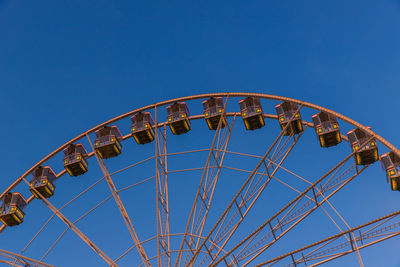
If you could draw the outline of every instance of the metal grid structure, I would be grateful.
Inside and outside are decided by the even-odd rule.
[[[322,209],[338,227],[323,205],[329,205],[347,226],[348,230],[339,229],[340,233],[274,258],[263,261],[259,266],[272,265],[299,266],[303,264],[315,266],[355,252],[361,267],[363,264],[359,250],[396,236],[400,234],[399,211],[387,215],[355,227],[350,227],[328,200],[350,182],[367,169],[369,165],[359,167],[350,160],[355,152],[351,153],[343,159],[339,159],[335,166],[315,181],[311,181],[285,168],[283,164],[301,137],[303,133],[286,135],[284,134],[291,121],[295,119],[294,115],[267,149],[263,156],[252,155],[227,150],[235,121],[242,113],[227,110],[227,102],[240,97],[255,97],[263,99],[290,102],[299,106],[294,114],[305,108],[326,113],[369,134],[370,139],[359,148],[366,146],[373,138],[400,157],[400,151],[386,140],[368,128],[336,112],[313,104],[290,98],[264,94],[240,93],[214,93],[178,98],[139,108],[111,119],[83,133],[56,149],[33,166],[22,175],[3,192],[0,198],[24,181],[29,186],[27,176],[70,145],[86,137],[92,149],[87,158],[95,157],[101,170],[103,177],[58,209],[36,189],[32,189],[53,214],[18,254],[0,249],[0,262],[14,266],[53,266],[45,263],[44,259],[66,233],[70,229],[110,266],[118,266],[118,261],[133,250],[137,250],[143,266],[202,266],[207,265],[246,266],[250,265],[274,244],[317,209]],[[168,170],[168,157],[174,155],[200,152],[191,150],[174,153],[167,153],[167,121],[159,121],[159,109],[173,103],[200,99],[207,99],[211,97],[225,97],[225,103],[219,123],[209,148],[200,151],[208,152],[205,166],[198,168],[202,173],[184,231],[180,233],[170,233],[170,215],[168,181],[168,173],[189,171],[195,169]],[[90,135],[97,130],[126,118],[138,112],[153,111],[155,116],[154,134],[154,156],[133,164],[111,173],[100,155],[95,150]],[[94,211],[110,199],[114,199],[134,244],[114,260],[107,255],[77,227],[76,223]],[[141,240],[120,196],[121,192],[151,180],[155,180],[156,212],[156,235],[145,240]],[[277,212],[268,218],[249,234],[241,238],[228,247],[240,225],[251,219],[248,214],[272,180],[276,180],[296,191],[298,195]],[[215,222],[211,222],[209,229],[205,228],[218,180],[223,168],[248,174],[247,178]],[[104,179],[110,190],[110,195],[76,220],[71,222],[61,211],[86,193]],[[65,230],[38,261],[22,255],[56,215],[68,226]],[[113,175],[152,160],[155,160],[155,175],[127,187],[118,189],[112,179]],[[227,154],[233,154],[256,158],[259,162],[251,171],[223,165]],[[303,191],[299,191],[274,176],[279,169],[296,176],[310,185]],[[156,242],[157,251],[155,256],[144,248],[148,242]],[[188,120],[204,119],[204,115],[191,115]],[[232,118],[226,127],[222,127],[222,120],[227,117]],[[303,120],[304,130],[315,126],[311,123]],[[263,118],[277,119],[277,115],[263,114]],[[170,239],[176,239],[180,246],[173,248]],[[57,174],[57,179],[66,174],[65,170]],[[33,195],[27,199],[28,204],[35,199]],[[0,228],[0,233],[8,228],[3,224]],[[128,134],[121,139],[128,139],[132,136]],[[346,136],[342,136],[342,140],[347,140]]]

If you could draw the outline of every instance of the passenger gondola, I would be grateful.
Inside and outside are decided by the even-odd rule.
[[[313,115],[312,118],[314,125],[315,130],[319,140],[321,147],[329,147],[337,145],[341,142],[341,138],[339,126],[336,118],[330,114],[325,112],[320,112],[320,113]]]
[[[386,153],[381,156],[381,161],[386,171],[386,174],[389,182],[391,186],[391,190],[395,191],[396,190],[400,191],[400,157],[399,157],[393,152],[391,151]]]
[[[241,113],[242,118],[245,125],[246,130],[255,130],[261,128],[266,125],[263,117],[263,113],[260,101],[260,99],[255,97],[248,97],[239,101],[239,105]]]
[[[220,121],[222,118],[221,127],[222,128],[224,128],[227,124],[227,122],[225,114],[223,114],[224,108],[224,102],[222,97],[212,97],[202,102],[203,107],[203,111],[207,125],[210,130],[217,130]]]
[[[100,129],[95,132],[96,137],[95,144],[95,149],[98,154],[101,158],[106,159],[117,156],[122,153],[122,143],[121,145],[122,136],[117,126],[105,126],[104,128]]]
[[[53,170],[48,166],[40,166],[34,170],[32,174],[33,178],[30,182],[30,190],[35,197],[39,199],[41,197],[37,194],[37,190],[44,198],[48,198],[54,195],[55,187],[54,182],[55,184],[56,176]]]
[[[191,130],[190,126],[190,122],[189,117],[190,114],[187,106],[185,102],[178,102],[171,105],[167,106],[167,114],[168,124],[171,130],[174,135],[178,135],[186,133]]]
[[[354,153],[354,158],[357,165],[367,165],[373,163],[379,159],[377,145],[375,139],[368,141],[371,137],[369,134],[358,128],[352,130],[347,133],[348,139]]]
[[[87,158],[88,156],[87,152],[82,144],[78,143],[79,144],[73,144],[69,145],[65,150],[64,148],[64,157],[63,161],[65,170],[72,176],[78,176],[87,172],[88,168]]]
[[[284,131],[283,135],[288,136],[296,134],[298,134],[303,131],[303,127],[300,112],[296,110],[298,110],[298,105],[295,103],[285,101],[285,102],[279,104],[275,106],[276,111],[278,116],[279,123],[282,130],[286,127],[285,131]],[[287,127],[285,126],[289,123]]]
[[[154,140],[155,134],[153,129],[154,123],[153,119],[150,113],[151,112],[139,112],[132,116],[131,119],[132,124],[131,127],[131,133],[137,144],[144,144],[152,142]]]
[[[4,225],[9,226],[13,226],[21,224],[24,220],[25,214],[23,210],[28,203],[20,193],[15,192],[13,193],[9,192],[4,195],[0,200],[0,220]]]

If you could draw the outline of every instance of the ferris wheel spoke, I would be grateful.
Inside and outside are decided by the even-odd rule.
[[[287,266],[299,266],[303,265],[310,266],[316,266],[357,251],[356,246],[360,249],[373,245],[393,237],[400,235],[400,211],[395,212],[342,232],[293,251],[264,262],[256,266],[272,265],[283,261],[290,262]]]
[[[112,198],[112,194],[97,204],[95,206],[85,213],[83,215],[73,222],[75,224],[90,214],[99,207]],[[45,253],[42,257],[41,260],[43,260],[50,252],[61,239],[66,233],[70,228],[68,226],[64,231],[56,240]],[[126,190],[141,184],[145,182],[149,181],[155,178],[156,177],[150,177],[134,184],[118,190],[117,192],[119,193]]]
[[[112,194],[97,204],[83,215],[73,222],[75,224],[87,216],[111,198]],[[70,228],[68,226],[64,231],[55,241],[45,253],[42,257],[41,261],[53,250],[56,244],[57,244]],[[75,200],[97,184],[105,178],[103,177],[79,194],[73,199],[68,202],[61,207],[60,210],[66,207],[70,204]],[[128,186],[124,188],[119,189],[118,192],[119,193],[149,181],[156,178],[153,176]],[[133,246],[124,253],[118,258],[113,262],[116,262],[124,256],[129,252],[137,246]],[[204,167],[199,168],[169,171],[169,173],[172,172],[188,171],[195,170],[203,169]],[[241,171],[246,172],[252,172],[250,171],[241,170],[224,166],[222,168],[232,169]],[[125,167],[120,170],[113,172],[112,175],[126,169],[128,168]],[[47,224],[47,223],[40,229],[42,230]],[[168,254],[164,252],[161,256]],[[150,240],[146,240],[141,243],[144,243]],[[216,246],[216,244],[212,244],[210,245]],[[38,232],[35,237],[40,233]],[[30,243],[33,241],[32,239]],[[55,214],[52,215],[55,216]],[[133,165],[128,165],[131,166]]]
[[[60,211],[67,207],[75,201],[80,197],[86,193],[104,179],[106,178],[103,176],[76,196],[61,207],[59,209]],[[33,237],[21,251],[19,255],[21,255],[32,243],[46,227],[52,220],[56,215],[54,212],[49,218]],[[153,158],[151,157],[129,165],[110,174],[112,175],[116,174],[138,165],[143,163]],[[155,178],[154,177],[150,177],[134,184],[118,190],[118,193],[126,190],[148,181]],[[112,197],[111,195],[98,204],[88,212],[73,223],[75,223],[91,213],[95,209],[106,201]],[[57,242],[59,241],[69,228],[68,226],[67,228],[42,257],[41,260],[43,260],[47,254],[51,251]],[[57,180],[66,172],[63,171],[57,175]],[[29,203],[35,198],[32,196],[26,201]]]
[[[285,136],[284,134],[290,124],[294,120],[295,115],[293,115],[286,125],[279,134],[271,145],[235,196],[216,223],[214,225],[205,239],[198,248],[188,263],[193,264],[197,257],[199,251],[204,245],[207,240],[214,234],[212,241],[217,244],[223,242],[211,263],[218,259],[217,257],[230,239],[253,206],[258,198],[269,183],[272,177],[276,172],[279,169],[272,164],[265,164],[265,160],[269,155],[273,161],[279,161],[278,166],[280,166],[289,154],[302,135],[302,131],[296,139],[293,135]],[[263,175],[256,175],[262,166],[264,167]],[[295,114],[303,107],[300,105]],[[292,143],[288,148],[287,146],[292,139]],[[268,178],[264,182],[264,177]],[[216,248],[212,246],[210,250]],[[271,151],[273,151],[272,155],[270,156]]]
[[[233,211],[235,212],[224,228],[221,232],[217,231],[214,238],[214,242],[218,243],[223,242],[219,250],[215,255],[219,255],[221,252],[221,248],[225,247],[247,215],[261,194],[272,179],[276,179],[275,174],[281,165],[287,157],[291,151],[302,135],[302,132],[293,142],[289,148],[285,152],[281,159],[280,157],[276,158],[275,163],[280,160],[276,168],[271,168],[272,164],[270,165],[265,164],[265,159],[263,163],[265,171],[261,174],[259,179],[257,183],[254,183],[254,185],[250,190],[250,185],[245,194],[240,196],[241,200],[239,206],[235,200],[235,202],[237,209]],[[261,182],[264,176],[268,177],[265,182]],[[240,216],[237,222],[235,222],[235,218],[237,218],[238,212]],[[269,169],[272,169],[272,173],[269,172]],[[222,230],[222,223],[220,228]],[[215,257],[212,262],[216,260]],[[256,172],[254,175],[256,176]]]
[[[197,232],[199,233],[193,233],[199,236],[203,236],[202,235],[206,221],[208,212],[213,198],[215,188],[222,169],[227,147],[229,143],[231,134],[236,117],[234,117],[231,125],[229,129],[227,126],[228,130],[228,136],[223,138],[222,137],[223,142],[219,142],[219,146],[224,148],[221,152],[217,151],[217,156],[215,160],[216,167],[212,167],[212,171],[217,172],[216,174],[213,173],[210,175],[211,179],[209,179],[209,183],[208,183],[207,187],[210,188],[205,194],[210,194],[206,209],[206,213],[202,219],[201,222],[201,226],[200,231]],[[200,238],[198,238],[197,241],[195,249],[197,249],[199,245]]]
[[[157,238],[158,242],[157,247],[157,258],[158,266],[171,266],[170,243],[169,232],[170,228],[169,221],[169,212],[168,189],[168,179],[167,156],[167,134],[165,123],[161,129],[158,126],[158,122],[157,105],[155,108],[155,151],[156,183],[156,207],[157,229]],[[163,252],[160,252],[162,248]]]
[[[337,211],[329,200],[326,200],[326,202],[337,215],[346,226],[349,230],[350,228],[349,224],[345,221],[342,215]],[[344,232],[343,231],[339,225],[323,206],[321,204],[321,209],[325,212],[328,217],[339,230],[340,232]],[[299,194],[302,192],[298,190],[291,186],[275,176],[271,178],[277,181],[287,187]],[[232,167],[224,166],[222,167],[225,168],[242,172],[251,173],[251,171],[236,168]],[[355,247],[360,266],[364,266],[362,261],[361,256],[358,250],[357,244],[355,244]],[[314,198],[305,195],[308,199],[315,202]],[[325,199],[324,194],[317,189],[319,195],[320,194]],[[306,181],[308,181],[307,179],[300,177]],[[346,236],[345,236],[348,240],[349,241],[351,240]],[[290,171],[288,171],[292,174],[295,174]],[[272,231],[272,227],[270,226],[270,227]],[[274,231],[271,232],[274,234]],[[353,238],[355,238],[354,235]]]
[[[157,111],[160,107],[178,102],[203,99],[211,97],[226,98],[233,97],[260,98],[300,105],[299,110],[304,106],[334,117],[357,128],[379,142],[398,156],[400,151],[384,139],[366,127],[334,111],[309,103],[294,99],[263,94],[245,93],[217,93],[184,97],[160,102],[133,110],[102,123],[73,138],[44,157],[18,178],[0,195],[1,198],[12,191],[17,185],[27,183],[28,176],[39,166],[56,164],[57,156],[71,145],[87,137],[93,149],[88,158],[95,156],[104,175],[98,182],[105,180],[111,191],[105,199],[79,217],[66,218],[63,209],[87,192],[92,186],[64,205],[56,208],[34,188],[35,193],[52,212],[44,225],[40,224],[35,234],[16,257],[0,253],[0,262],[14,266],[40,265],[57,244],[70,229],[79,237],[110,266],[117,266],[116,262],[132,250],[139,253],[143,261],[140,265],[150,266],[157,262],[158,266],[171,265],[171,259],[177,260],[175,265],[202,266],[206,265],[249,266],[258,259],[257,263],[268,260],[261,265],[277,265],[289,260],[289,266],[298,266],[303,265],[316,266],[351,253],[356,253],[360,266],[363,266],[360,250],[396,236],[400,234],[400,211],[376,220],[358,227],[353,227],[347,217],[343,217],[329,199],[365,170],[370,165],[360,166],[360,160],[349,167],[346,159],[336,166],[333,171],[322,176],[314,183],[281,165],[301,135],[297,138],[280,136],[266,157],[227,151],[231,128],[223,129],[219,125],[211,148],[171,153],[167,153],[166,127],[169,121],[157,122]],[[149,158],[110,174],[105,164],[98,156],[88,136],[104,127],[126,118],[136,113],[155,110],[156,117],[155,133],[155,151]],[[111,199],[115,201],[134,242],[129,249],[113,261],[76,227],[81,220]],[[341,233],[326,239],[322,240],[274,259],[265,258],[260,261],[261,257],[266,256],[267,250],[291,230],[320,207]],[[171,234],[170,229],[168,197],[168,177],[170,173],[179,173],[197,170],[202,170],[202,180],[199,186],[188,221],[188,226],[184,233]],[[157,234],[146,240],[140,240],[136,232],[120,197],[120,193],[144,182],[152,183],[153,178],[156,188],[156,219]],[[272,179],[293,191],[297,194],[285,207],[277,207],[278,211],[247,236],[238,237],[240,226],[248,214]],[[213,198],[217,199],[213,193],[222,168],[246,173],[245,182],[221,216],[209,226],[207,218]],[[29,258],[24,259],[22,255],[30,248],[39,243],[38,236],[43,235],[55,216],[59,217],[67,226],[63,232],[37,263],[31,263]],[[138,183],[117,189],[113,182],[114,174],[154,159],[155,171],[154,176],[142,180]],[[167,161],[170,156],[203,151],[208,151],[209,155],[205,167],[171,170],[167,169]],[[226,153],[258,158],[259,164],[255,169],[224,166],[223,163]],[[293,175],[307,184],[305,192],[286,179],[278,179],[283,172],[286,176]],[[226,103],[222,113],[233,123],[242,112],[226,112]],[[303,128],[314,127],[319,136],[318,125],[300,120]],[[209,119],[205,114],[188,116],[189,121],[195,120]],[[178,251],[170,248],[170,239],[176,241],[179,246],[182,239],[182,246]],[[270,119],[280,120],[279,115],[265,114],[261,112],[260,116]],[[159,250],[148,257],[144,250],[148,246]],[[0,224],[0,233],[10,225],[8,221]],[[131,138],[130,133],[122,137],[121,142]],[[27,200],[28,205],[35,197],[31,195]],[[348,141],[347,136],[341,135],[341,140]],[[392,191],[396,188],[396,184],[391,182]],[[57,177],[66,174],[65,169]],[[207,236],[201,236],[207,230]],[[282,171],[276,175],[277,170]]]
[[[240,242],[226,254],[223,256],[226,257],[241,247],[240,254],[236,254],[240,261],[248,257],[253,256],[243,266],[247,265],[276,242],[284,235],[321,205],[342,188],[367,168],[369,165],[365,166],[354,174],[351,171],[355,169],[354,164],[340,173],[338,172],[354,154],[354,151],[325,174],[293,200]],[[307,200],[305,195],[310,194],[314,199],[314,201]],[[330,193],[321,200],[321,193]],[[259,237],[263,230],[266,230],[263,236]],[[277,235],[277,230],[281,230],[281,234]],[[272,228],[273,220],[277,221]],[[283,217],[279,218],[284,212],[286,213]],[[250,246],[245,252],[243,249]],[[214,266],[220,262],[220,260],[214,264]],[[370,140],[362,145],[365,146]],[[326,183],[326,180],[331,181],[330,183]],[[271,229],[265,227],[269,225]],[[261,245],[269,241],[266,245]],[[255,239],[257,235],[259,239]],[[318,186],[320,191],[318,193]],[[283,230],[285,226],[287,229]]]
[[[72,223],[74,223],[75,224],[90,214],[96,209],[106,202],[107,201],[112,197],[112,193],[110,195],[100,202]],[[141,184],[149,181],[156,178],[153,176],[125,187],[118,190],[118,194],[119,193],[132,188]],[[42,257],[41,259],[42,261],[55,246],[70,228],[68,226],[64,231],[56,240],[45,253]],[[96,182],[90,187],[86,189],[76,197],[72,200],[67,203],[68,204],[63,205],[60,209],[61,210],[70,204],[71,202],[84,193],[88,191],[87,190],[95,185],[99,182],[103,180],[105,178],[102,178]],[[124,253],[117,259],[114,261],[116,262],[125,255],[137,246],[134,246]],[[203,167],[201,168],[195,168],[195,170],[202,169],[203,169]],[[115,171],[117,172],[113,172],[113,175],[114,174],[121,171]],[[40,229],[42,230],[47,224],[46,224]],[[181,171],[188,171],[187,169],[185,170],[178,170]],[[146,240],[141,243],[144,243],[149,240]],[[36,237],[39,233],[39,232],[34,236]],[[30,243],[33,241],[32,239]],[[126,169],[126,166],[125,168],[122,169]],[[55,214],[52,215],[55,216]]]
[[[40,229],[38,231],[34,236],[25,246],[18,255],[22,255],[24,252],[32,243],[47,226],[52,220],[56,215],[56,213],[53,213]],[[64,209],[64,208],[68,206],[77,199],[96,185],[105,178],[103,177],[84,190],[84,191],[79,194],[60,208],[59,209],[60,211]],[[28,204],[29,203],[35,198],[33,195],[27,199]],[[57,179],[59,179],[64,173],[65,175],[65,171],[63,171],[57,175]],[[45,256],[44,256],[40,259],[43,260]],[[48,250],[45,255],[49,252]],[[70,227],[66,228],[69,229],[69,228]]]
[[[105,261],[111,266],[118,266],[102,251],[86,236],[70,221],[56,208],[45,198],[44,198],[42,194],[34,188],[33,189],[35,192],[49,209],[51,210],[68,226],[87,244],[90,245],[88,246]],[[24,177],[23,180],[28,186],[30,184],[29,183]]]
[[[88,135],[86,135],[92,149],[95,153],[96,158],[106,180],[111,192],[120,212],[127,226],[129,232],[135,244],[141,243],[134,228],[131,220],[129,216],[121,199],[120,200],[119,194],[105,165],[101,157],[97,154],[91,141]],[[142,260],[146,266],[150,266],[148,259],[143,247],[141,245],[137,245],[137,249]]]
[[[293,204],[282,218],[275,217],[277,222],[272,228],[271,225],[271,220],[267,221],[270,227],[271,231],[267,230],[262,237],[258,237],[264,227],[260,227],[250,235],[254,234],[251,239],[239,252],[239,260],[242,261],[251,256],[253,257],[243,265],[246,266],[257,257],[275,243],[288,232],[324,203],[332,196],[343,187],[358,175],[360,173],[357,173],[344,180],[338,187],[338,188],[325,198],[320,201],[317,200],[320,195],[318,194],[314,194],[315,190],[311,190],[314,197],[313,201],[308,200],[304,202],[305,198],[305,194]],[[262,245],[270,239],[272,240],[265,245]],[[360,172],[364,171],[366,167],[364,167]],[[280,230],[281,234],[277,234],[278,230]],[[288,227],[285,231],[284,227]],[[273,237],[271,238],[271,232]]]
[[[236,115],[234,115],[231,125],[226,120],[226,128],[224,123],[226,116],[225,112],[229,97],[228,97],[221,112],[216,130],[211,144],[206,162],[200,181],[199,185],[189,217],[183,237],[181,242],[180,251],[177,256],[175,266],[180,265],[183,257],[182,253],[186,244],[189,250],[185,254],[185,263],[197,248],[201,239],[195,236],[201,236],[204,228],[209,210],[210,209],[216,186],[225,157],[227,147],[229,143],[232,130],[236,119]],[[190,236],[188,234],[190,228]]]

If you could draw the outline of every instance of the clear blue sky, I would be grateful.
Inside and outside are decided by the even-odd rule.
[[[395,145],[400,148],[400,135],[398,131],[398,100],[400,96],[400,4],[399,0],[367,1],[356,0],[350,1],[168,1],[14,1],[0,0],[0,111],[2,115],[2,131],[0,160],[2,169],[0,187],[5,188],[31,166],[54,149],[85,130],[117,115],[142,106],[171,98],[209,92],[234,91],[258,92],[293,97],[333,109],[370,127]],[[372,184],[362,189],[353,184],[351,193],[362,199],[379,187],[379,193],[366,197],[377,205],[369,215],[364,217],[360,214],[369,208],[367,203],[359,201],[356,216],[348,209],[349,222],[355,225],[396,210],[400,195],[390,191],[380,167],[375,165],[374,171],[365,179]],[[366,266],[376,266],[384,260],[391,266],[399,266],[400,259],[396,253],[388,253],[400,243],[397,238],[379,247],[361,252],[366,258]],[[32,227],[23,225],[0,237],[0,247],[18,252],[39,228],[39,221]],[[29,217],[46,217],[45,207],[38,201],[26,210]],[[37,245],[52,243],[52,234],[62,232],[63,224],[58,222]],[[193,132],[175,143],[196,142],[206,131]],[[71,233],[63,246],[73,248],[79,241]],[[47,260],[51,263],[61,259],[62,246]],[[344,266],[354,266],[356,262],[354,254],[341,262]],[[62,200],[55,197],[51,200],[58,206],[75,193],[70,192]],[[27,255],[40,259],[43,251],[28,250]],[[111,169],[118,169],[120,163],[116,160],[110,160]],[[313,165],[299,155],[296,163]],[[94,221],[104,231],[105,219]],[[109,209],[118,217],[114,203],[110,202]],[[109,236],[98,242],[118,242]],[[74,190],[78,183],[66,185],[67,190]],[[337,203],[345,210],[347,198]],[[239,134],[246,134],[239,120]],[[245,151],[250,148],[237,145],[237,150]],[[347,153],[349,148],[343,144],[340,149]],[[85,178],[93,182],[95,178],[87,174]],[[90,262],[82,250],[81,258]],[[209,139],[205,138],[203,148],[208,146]],[[67,191],[59,185],[56,192]],[[91,168],[99,169],[92,159]],[[114,258],[118,253],[110,249],[110,253]],[[305,240],[304,245],[317,239]],[[125,148],[137,149],[133,144]],[[206,127],[201,122],[196,128]],[[192,109],[199,114],[200,107]],[[71,211],[72,218],[79,215]],[[128,133],[128,125],[122,132]],[[262,139],[260,134],[255,133],[257,138]],[[89,231],[91,227],[81,226]]]

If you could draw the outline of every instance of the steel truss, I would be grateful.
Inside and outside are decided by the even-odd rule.
[[[155,107],[155,118],[156,122],[155,131],[155,151],[156,163],[155,161],[156,169],[156,187],[157,215],[156,213],[157,221],[157,231],[158,243],[157,252],[158,266],[171,266],[170,241],[170,235],[169,231],[170,227],[169,222],[168,181],[167,154],[167,138],[166,125],[159,129],[157,121],[158,119],[157,107]]]
[[[255,97],[296,103],[304,107],[326,112],[345,122],[359,128],[400,156],[400,151],[383,138],[364,126],[338,113],[313,104],[294,99],[263,94],[241,93],[216,93],[179,98],[161,102],[131,111],[107,121],[85,132],[56,149],[29,169],[5,190],[0,197],[13,189],[22,181],[28,184],[26,178],[31,172],[68,146],[87,136],[93,150],[88,157],[95,156],[104,175],[101,179],[59,209],[55,208],[51,203],[36,191],[40,198],[53,214],[28,244],[24,247],[19,255],[0,251],[9,258],[0,261],[16,266],[34,263],[40,266],[52,266],[41,262],[70,228],[110,266],[117,266],[116,262],[133,249],[137,249],[142,260],[142,265],[151,266],[150,261],[156,259],[158,266],[171,266],[171,253],[177,254],[175,265],[192,265],[196,262],[202,265],[208,258],[214,267],[222,262],[231,266],[241,265],[247,266],[315,210],[320,207],[331,217],[321,205],[328,203],[349,229],[338,234],[264,263],[271,265],[290,257],[293,265],[308,264],[318,265],[398,235],[399,223],[385,225],[391,220],[397,217],[399,211],[358,227],[350,228],[329,202],[329,199],[368,167],[358,169],[354,164],[346,165],[353,154],[349,155],[314,183],[301,193],[275,176],[277,170],[283,170],[302,179],[307,180],[284,168],[282,164],[302,135],[283,137],[282,131],[264,156],[255,156],[261,160],[251,172],[248,178],[206,237],[202,235],[220,172],[224,168],[240,171],[246,171],[231,167],[222,166],[226,153],[235,153],[227,150],[230,136],[236,116],[241,114],[234,112],[225,112],[226,102],[224,109],[224,115],[233,117],[232,124],[222,129],[220,120],[211,148],[197,151],[210,151],[205,167],[179,170],[167,170],[167,147],[166,122],[157,122],[157,108],[176,102],[213,97]],[[141,162],[155,160],[155,175],[133,185],[117,190],[111,177],[102,159],[97,155],[88,135],[101,128],[139,112],[146,111],[154,108],[156,119],[155,130],[155,155]],[[74,225],[111,198],[114,199],[135,244],[114,261],[113,261]],[[296,191],[299,195],[249,235],[236,244],[228,252],[224,249],[261,194],[272,179],[273,179]],[[168,173],[196,170],[200,168],[203,172],[185,232],[181,234],[171,234],[169,230]],[[144,241],[140,241],[130,218],[118,193],[136,185],[154,179],[156,184],[157,218],[157,235]],[[109,196],[76,220],[72,222],[62,214],[61,210],[104,179],[112,192]],[[56,215],[68,226],[47,251],[39,262],[21,255]],[[157,256],[149,258],[144,250],[143,244],[151,240],[157,240]],[[170,246],[171,236],[183,236],[180,250],[173,250]],[[204,115],[194,115],[189,120],[204,119]],[[264,114],[266,118],[278,119],[275,115]],[[35,197],[31,196],[27,199],[29,204]],[[303,122],[304,125],[314,127],[311,123]],[[0,233],[6,228],[3,224],[0,228]],[[63,176],[66,171],[62,171],[57,177]],[[130,138],[129,134],[124,136],[123,140]],[[129,166],[117,172],[131,168]],[[203,258],[197,259],[200,254]],[[196,151],[183,152],[191,153]]]
[[[191,211],[180,247],[180,251],[188,249],[186,250],[192,254],[185,253],[184,266],[196,249],[198,249],[200,238],[195,238],[202,236],[208,213],[210,209],[216,186],[222,167],[226,153],[227,148],[236,117],[235,115],[231,124],[223,128],[222,128],[225,115],[221,115],[219,121],[217,129],[215,132],[212,143],[199,185]],[[179,251],[175,266],[180,265],[182,258],[182,253]],[[226,106],[228,102],[227,98],[222,113],[225,114]],[[188,237],[187,234],[190,230],[190,234]]]
[[[365,166],[358,171],[354,163],[345,169],[346,164],[353,155],[354,151],[305,190],[279,211],[267,220],[249,235],[240,242],[220,259],[213,264],[214,267],[227,256],[236,251],[235,259],[236,263],[243,261],[251,256],[242,266],[246,266],[270,247],[294,227],[308,216],[357,176],[369,166]],[[368,142],[362,145],[365,146]]]
[[[400,234],[400,211],[398,211],[366,223],[329,237],[304,247],[259,264],[256,266],[272,266],[283,261],[290,262],[283,266],[316,266],[338,258],[347,255],[356,251],[356,246],[361,249],[383,241],[396,236]]]
[[[284,136],[283,133],[289,127],[291,122],[295,118],[294,115],[280,133],[244,183],[228,206],[208,234],[206,238],[199,247],[190,260],[189,264],[193,265],[197,257],[199,251],[205,244],[205,240],[210,239],[216,244],[222,244],[214,256],[210,256],[211,260],[210,264],[214,262],[221,251],[236,231],[259,197],[271,180],[274,175],[302,135],[302,132],[296,139],[292,136]],[[265,159],[268,157],[272,158],[270,163],[265,164]],[[211,252],[216,248],[213,246],[205,249]],[[279,162],[276,167],[272,162]],[[301,105],[295,113],[296,114],[302,107]],[[204,262],[205,258],[202,259],[200,264]],[[292,141],[291,145],[288,144]],[[272,155],[269,154],[273,151]],[[259,171],[262,175],[258,174]]]

